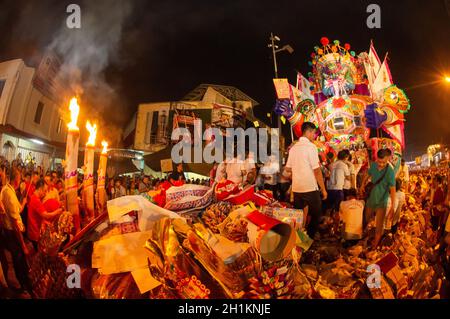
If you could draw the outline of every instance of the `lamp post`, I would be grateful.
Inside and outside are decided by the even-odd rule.
[[[294,50],[289,44],[285,45],[281,48],[279,48],[279,47],[276,43],[280,41],[280,38],[272,33],[271,32],[270,39],[269,37],[270,42],[267,46],[272,49],[273,60],[274,64],[274,68],[275,78],[278,78],[278,68],[277,63],[276,54],[283,51],[287,51],[290,55],[291,54],[295,51]],[[281,133],[282,129],[281,124],[281,117],[279,114],[277,117],[277,123],[279,130],[279,145],[281,148]],[[281,155],[279,159],[280,164],[280,168],[281,170],[282,159]],[[292,126],[291,128],[291,136],[292,134]]]
[[[294,50],[290,45],[285,45],[280,49],[279,50],[279,46],[275,43],[280,41],[280,39],[278,36],[274,36],[272,32],[271,35],[269,39],[271,41],[268,45],[268,47],[272,49],[272,50],[274,65],[275,78],[278,78],[278,69],[277,64],[276,55],[278,52],[287,51],[291,54],[295,51]]]

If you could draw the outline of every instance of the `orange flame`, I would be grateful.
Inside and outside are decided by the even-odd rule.
[[[96,124],[92,125],[88,120],[86,124],[86,129],[88,130],[90,134],[88,140],[86,144],[88,146],[95,146],[95,144],[97,133],[97,126]]]
[[[75,97],[71,99],[69,107],[70,111],[71,122],[69,124],[68,122],[68,127],[69,131],[78,131],[79,129],[77,125],[77,122],[80,108],[78,104],[77,100]]]
[[[103,147],[102,154],[107,154],[108,150],[108,143],[106,141],[102,141],[102,143],[101,143]]]

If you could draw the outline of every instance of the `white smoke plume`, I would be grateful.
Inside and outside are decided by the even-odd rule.
[[[79,4],[81,11],[81,29],[71,29],[67,27],[65,18],[60,29],[56,33],[48,48],[58,54],[63,63],[61,67],[59,76],[68,86],[72,92],[81,97],[86,112],[90,118],[94,118],[101,126],[105,127],[116,144],[121,139],[120,130],[114,123],[122,123],[123,107],[122,100],[113,86],[108,83],[106,79],[105,71],[110,64],[120,64],[120,57],[119,50],[124,24],[132,12],[132,6],[128,1],[114,0],[97,0],[95,1],[84,1]],[[108,114],[109,123],[104,123],[102,115]]]

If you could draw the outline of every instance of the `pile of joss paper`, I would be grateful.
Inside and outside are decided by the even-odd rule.
[[[348,299],[363,298],[384,299],[389,298],[440,298],[440,291],[445,276],[437,257],[439,246],[431,229],[427,211],[423,211],[412,195],[407,195],[407,204],[402,211],[397,233],[384,236],[379,249],[368,249],[369,238],[373,235],[375,224],[368,224],[361,240],[346,243],[338,219],[325,215],[320,226],[320,237],[313,240],[306,235],[303,211],[293,209],[289,204],[277,202],[268,191],[256,191],[254,186],[239,187],[227,182],[209,187],[194,185],[182,185],[147,194],[123,197],[108,202],[108,211],[91,223],[81,236],[72,239],[60,252],[67,264],[75,263],[81,266],[83,279],[80,290],[82,297],[109,299],[176,298],[188,299],[201,298],[307,299],[314,298],[331,299],[344,298]]]

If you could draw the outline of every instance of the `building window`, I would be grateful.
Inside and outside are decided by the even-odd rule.
[[[57,128],[57,133],[60,134],[62,129],[62,125],[63,121],[62,118],[59,118]]]
[[[153,112],[147,112],[146,117],[145,135],[145,141],[144,139],[145,144],[151,144],[151,127],[153,119]]]
[[[41,102],[39,102],[36,111],[34,121],[36,124],[40,124],[43,112],[44,104]]]
[[[7,80],[0,80],[0,99],[2,95],[2,94],[6,81]]]

